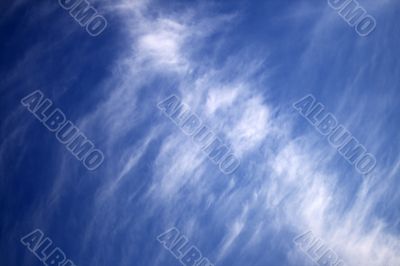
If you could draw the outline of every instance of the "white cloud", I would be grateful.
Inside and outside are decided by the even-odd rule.
[[[143,60],[151,60],[155,67],[159,68],[161,70],[169,70],[173,69],[177,71],[184,71],[187,67],[187,63],[184,57],[181,53],[181,49],[187,36],[191,29],[190,29],[176,21],[170,19],[160,18],[145,27],[149,29],[143,32],[143,35],[139,36],[137,55]]]
[[[210,115],[222,108],[226,108],[231,107],[237,98],[239,93],[239,89],[234,87],[228,86],[225,87],[212,89],[208,91],[208,94],[206,102],[206,112]]]
[[[268,238],[268,229],[288,227],[300,232],[311,230],[335,249],[349,265],[398,265],[400,260],[398,239],[384,230],[383,223],[370,212],[379,196],[360,191],[354,196],[355,203],[343,212],[343,205],[347,205],[346,190],[337,186],[341,171],[335,172],[328,166],[335,152],[329,145],[322,149],[313,142],[313,136],[306,135],[299,139],[291,140],[291,122],[287,120],[288,113],[277,116],[272,115],[274,108],[264,101],[265,90],[254,84],[245,70],[230,83],[221,78],[229,72],[228,66],[222,68],[211,65],[209,69],[198,74],[186,76],[188,70],[196,69],[198,63],[191,59],[190,52],[202,45],[199,35],[211,33],[216,27],[209,27],[213,21],[226,22],[226,17],[203,21],[183,13],[181,20],[162,15],[155,19],[148,16],[144,2],[138,7],[123,1],[122,10],[128,5],[133,10],[134,18],[126,16],[127,26],[132,20],[136,23],[127,38],[133,42],[128,59],[122,60],[129,71],[112,79],[123,79],[120,87],[105,85],[111,92],[100,109],[90,118],[97,122],[104,117],[110,129],[107,133],[110,143],[114,142],[115,134],[120,136],[136,126],[134,117],[139,113],[143,116],[155,114],[140,112],[130,105],[138,102],[137,94],[141,91],[141,85],[152,79],[156,73],[172,73],[180,82],[179,89],[184,101],[217,132],[225,136],[237,156],[242,157],[257,151],[263,141],[273,142],[276,146],[273,152],[274,157],[265,159],[264,164],[255,165],[243,178],[249,181],[247,186],[241,187],[232,179],[226,179],[225,188],[220,194],[212,190],[217,182],[218,170],[213,167],[188,137],[175,128],[174,132],[163,139],[154,164],[154,170],[148,195],[154,205],[164,206],[167,210],[162,219],[166,224],[182,223],[183,209],[191,207],[196,209],[187,216],[191,216],[189,228],[201,228],[195,219],[203,198],[208,197],[208,209],[221,224],[227,224],[224,237],[219,248],[219,259],[223,259],[241,238],[251,219],[254,229],[251,239],[256,243]],[[124,164],[118,164],[115,190],[119,187],[118,175],[120,179],[135,166],[146,150],[150,139],[142,138],[143,146],[126,148],[140,150],[137,155],[128,156]],[[182,201],[184,189],[191,190],[191,196]],[[252,210],[258,210],[257,216],[249,218],[248,213]],[[365,192],[372,189],[367,181],[363,181]],[[272,221],[266,225],[267,212]],[[258,60],[247,64],[258,66]],[[367,228],[372,219],[373,228]],[[251,168],[243,165],[244,171]],[[115,175],[109,179],[114,182]],[[353,174],[345,178],[354,178]],[[182,205],[177,205],[178,199]]]

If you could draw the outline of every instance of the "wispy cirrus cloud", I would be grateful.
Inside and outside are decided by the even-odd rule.
[[[192,16],[183,15],[184,19],[176,19],[164,14],[159,14],[154,18],[147,13],[146,3],[142,2],[140,8],[133,7],[137,17],[127,17],[126,21],[136,21],[131,37],[135,41],[129,52],[131,56],[122,62],[128,70],[127,75],[112,77],[130,80],[131,75],[138,77],[129,87],[114,89],[111,93],[119,96],[109,98],[116,102],[130,95],[136,100],[145,83],[154,78],[156,72],[178,81],[175,86],[185,101],[211,124],[247,162],[256,161],[261,163],[252,167],[244,165],[245,174],[239,174],[231,180],[224,179],[223,185],[216,178],[216,170],[204,160],[199,152],[184,135],[175,132],[162,122],[156,122],[158,129],[168,133],[161,140],[157,155],[154,159],[151,184],[146,194],[151,201],[151,206],[163,206],[162,222],[169,225],[185,225],[184,219],[190,216],[191,223],[185,229],[192,234],[210,229],[200,225],[202,210],[207,211],[216,225],[224,229],[214,254],[221,262],[233,254],[242,243],[251,240],[242,253],[253,252],[272,235],[277,236],[282,229],[301,232],[308,228],[322,237],[351,265],[365,265],[394,264],[399,262],[397,237],[384,229],[382,220],[374,215],[373,208],[379,196],[374,194],[370,180],[360,180],[353,189],[357,192],[351,196],[349,189],[341,187],[341,176],[345,172],[333,170],[332,165],[337,160],[330,146],[324,147],[315,144],[319,137],[307,134],[294,139],[292,130],[294,122],[289,112],[278,112],[274,105],[264,100],[264,89],[258,86],[245,74],[235,77],[233,82],[226,82],[224,67],[211,65],[200,73],[191,72],[200,66],[191,57],[191,52],[201,48],[202,43],[192,44],[202,39],[192,32],[205,32],[201,37],[213,33],[199,17],[208,17],[199,11]],[[274,143],[275,148],[270,150],[273,156],[259,159],[258,148],[263,142]],[[102,118],[119,106],[108,102],[109,110],[100,108]],[[145,117],[154,116],[155,109],[146,108]],[[141,161],[136,155],[134,161],[129,161],[130,168]],[[135,126],[132,122],[125,130],[129,133]],[[222,185],[222,193],[216,193],[216,185]],[[302,256],[289,248],[290,256]],[[205,207],[202,202],[205,198],[212,199]],[[122,184],[115,186],[115,192],[123,189]],[[188,189],[191,196],[182,203]],[[258,66],[257,59],[246,64]],[[358,178],[356,174],[349,174],[347,178]],[[225,15],[219,25],[226,23]],[[139,156],[145,156],[146,151],[142,150]],[[120,172],[126,174],[126,165]],[[125,94],[118,90],[131,91]],[[247,182],[245,186],[236,182]],[[194,207],[198,212],[189,211]],[[379,173],[384,173],[384,169],[379,169]],[[113,120],[110,125],[119,123]],[[149,215],[155,210],[150,208]]]
[[[110,261],[119,265],[130,265],[138,250],[147,250],[142,260],[151,265],[164,262],[166,255],[163,250],[149,251],[148,235],[159,232],[152,227],[177,226],[199,245],[206,256],[219,264],[243,265],[247,260],[259,262],[284,260],[289,265],[298,265],[303,255],[291,242],[292,236],[310,229],[327,242],[350,265],[395,265],[400,263],[398,233],[388,230],[386,219],[376,213],[376,209],[389,190],[397,184],[399,157],[390,160],[376,169],[376,174],[364,179],[345,167],[330,146],[321,144],[322,137],[306,130],[298,129],[298,116],[290,107],[297,92],[282,85],[283,93],[287,93],[285,103],[274,102],[276,86],[272,86],[276,66],[266,67],[263,63],[269,60],[269,54],[262,59],[248,50],[228,51],[223,61],[212,53],[220,53],[230,40],[227,36],[240,21],[241,15],[236,13],[214,14],[212,6],[196,4],[180,10],[179,15],[157,2],[141,0],[106,3],[106,9],[119,19],[125,30],[117,39],[123,44],[108,76],[97,90],[99,101],[79,119],[78,126],[103,142],[107,160],[96,182],[84,180],[79,184],[92,186],[93,196],[87,199],[91,210],[82,241],[82,255],[104,239],[113,239],[118,235],[118,242],[133,248],[120,250],[118,258],[113,258],[113,250],[95,249],[89,262],[96,265]],[[221,175],[218,170],[191,141],[160,114],[156,104],[171,92],[178,94],[220,137],[226,141],[242,161],[241,167],[235,175],[228,177]],[[301,85],[313,83],[317,77],[310,75],[333,48],[323,48],[335,35],[326,31],[336,32],[341,22],[328,8],[303,4],[297,9],[284,10],[286,22],[297,21],[321,11],[323,15],[315,16],[301,36],[307,40],[300,50],[298,69],[287,77],[285,85],[302,91],[306,90]],[[357,89],[365,68],[350,65],[351,75],[339,84],[318,82],[324,96],[339,86],[344,88],[335,98],[335,106],[331,111],[344,118],[343,122],[357,128],[367,128],[371,136],[361,135],[372,150],[381,151],[386,144],[378,138],[385,123],[375,116],[367,122],[364,114],[371,108],[378,113],[386,111],[396,93],[391,90],[383,97],[386,103],[381,106],[368,104],[373,96],[359,94]],[[71,174],[79,171],[67,161],[60,159],[59,176],[49,199],[54,207],[59,201]],[[338,51],[337,66],[333,61],[326,80],[331,81],[344,74],[339,71],[345,65],[346,49]],[[279,254],[272,254],[275,244],[280,247]],[[359,103],[359,97],[365,97],[367,103]],[[258,151],[262,145],[265,149],[263,155]],[[43,217],[43,211],[37,211],[37,217]],[[266,50],[274,48],[265,42]],[[362,45],[357,39],[354,46]],[[346,39],[339,36],[339,43]]]

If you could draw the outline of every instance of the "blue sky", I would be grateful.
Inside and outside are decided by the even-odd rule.
[[[0,21],[1,46],[0,85],[1,105],[0,176],[0,265],[44,265],[18,240],[38,227],[77,265],[181,265],[157,240],[157,236],[172,227],[178,228],[214,265],[283,266],[316,265],[291,241],[298,235],[310,230],[321,239],[348,265],[400,266],[400,195],[397,190],[400,182],[399,131],[400,119],[399,4],[397,0],[358,1],[377,21],[376,29],[367,37],[361,37],[324,1],[301,0],[235,1],[159,1],[143,0],[89,1],[109,22],[102,35],[93,38],[55,1],[18,1],[4,1]],[[88,171],[19,101],[38,88],[105,153],[104,163],[94,171]],[[312,94],[376,157],[377,165],[370,175],[362,177],[291,105],[308,94]],[[178,95],[232,150],[241,161],[239,169],[233,175],[224,175],[184,133],[161,112],[157,104],[172,94]]]

